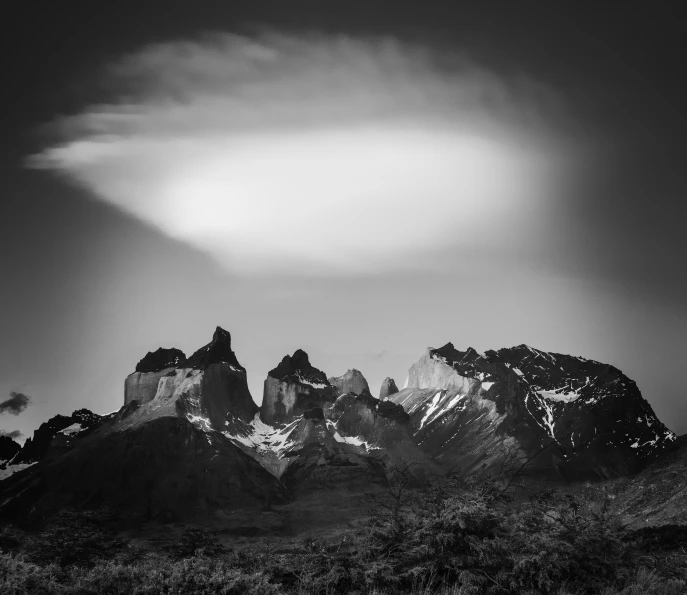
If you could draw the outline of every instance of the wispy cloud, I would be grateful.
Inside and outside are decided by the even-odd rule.
[[[0,414],[9,413],[15,415],[22,413],[29,405],[31,401],[30,397],[21,393],[12,391],[10,394],[10,398],[0,403]]]
[[[449,245],[498,244],[498,238],[538,201],[551,200],[551,186],[567,156],[553,126],[560,106],[550,89],[522,76],[505,79],[458,54],[438,53],[392,39],[357,39],[317,35],[293,36],[268,33],[251,38],[228,34],[148,46],[110,65],[109,76],[119,95],[111,103],[88,106],[80,113],[54,122],[58,140],[30,159],[31,166],[59,171],[92,192],[97,197],[208,253],[233,270],[257,273],[292,266],[311,272],[364,271],[429,265],[424,256]]]

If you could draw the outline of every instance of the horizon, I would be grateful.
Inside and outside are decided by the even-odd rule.
[[[614,10],[582,2],[556,10],[525,1],[518,7],[460,6],[438,0],[420,8],[401,2],[392,8],[374,0],[364,8],[335,2],[326,10],[300,0],[278,10],[263,3],[208,3],[194,10],[157,4],[80,7],[82,26],[62,7],[46,6],[36,21],[29,10],[17,11],[8,47],[14,49],[16,72],[6,72],[7,132],[0,146],[3,200],[1,269],[5,289],[0,318],[0,403],[12,401],[0,413],[0,432],[24,442],[43,421],[84,407],[101,414],[124,404],[124,379],[147,352],[162,347],[179,347],[187,356],[208,342],[216,325],[230,331],[236,357],[246,369],[252,399],[260,406],[264,378],[286,356],[301,348],[329,378],[358,368],[375,396],[387,375],[401,388],[409,368],[427,349],[451,342],[459,349],[493,350],[520,345],[612,364],[635,382],[659,419],[677,434],[687,434],[687,407],[681,375],[687,353],[686,180],[683,173],[687,121],[683,114],[687,91],[675,75],[682,66],[680,29],[665,6],[627,7],[620,23]]]

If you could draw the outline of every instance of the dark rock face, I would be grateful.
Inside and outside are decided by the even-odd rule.
[[[19,453],[21,449],[21,445],[13,440],[11,437],[4,435],[0,435],[0,465],[4,462],[10,461]]]
[[[380,390],[379,400],[385,400],[391,395],[399,392],[394,380],[388,376],[382,383]]]
[[[235,367],[243,369],[240,365],[231,347],[231,337],[229,332],[218,326],[215,331],[211,342],[198,350],[186,360],[183,367],[190,368],[204,369],[213,364],[221,363],[225,363]]]
[[[340,394],[353,393],[359,395],[366,391],[369,393],[369,385],[361,372],[355,369],[349,369],[345,374],[339,377],[333,377],[328,379],[329,383],[339,389]]]
[[[40,461],[49,455],[53,456],[58,452],[62,452],[70,446],[72,442],[87,435],[96,429],[107,420],[109,416],[101,416],[86,409],[76,410],[71,416],[57,415],[41,425],[34,433],[33,437],[27,439],[20,452],[12,462],[16,464],[34,463]]]
[[[238,449],[218,432],[206,433],[183,418],[164,417],[121,431],[114,428],[90,436],[65,456],[37,465],[32,473],[18,474],[0,483],[0,515],[6,518],[18,518],[30,511],[39,514],[47,514],[65,507],[95,507],[104,503],[117,507],[128,517],[166,520],[187,519],[219,509],[258,508],[286,501],[286,492],[282,484],[252,459]]]
[[[140,360],[136,366],[135,371],[143,373],[156,372],[169,368],[173,368],[182,365],[186,358],[184,354],[181,350],[174,348],[167,349],[163,348],[159,348],[154,352],[148,352],[145,357]]]
[[[264,384],[263,400],[260,414],[262,421],[268,424],[281,424],[290,423],[306,411],[317,407],[322,408],[334,402],[337,395],[337,390],[328,383],[325,373],[310,364],[308,354],[299,349],[291,356],[285,356],[277,367],[269,372]]]
[[[447,470],[460,468],[464,471],[499,468],[507,455],[523,460],[537,454],[528,469],[568,480],[607,478],[634,473],[670,447],[676,438],[657,418],[632,381],[611,366],[577,357],[543,352],[523,346],[480,354],[473,349],[461,352],[450,343],[439,349],[431,349],[410,369],[408,388],[390,397],[410,414],[416,442]]]
[[[299,349],[294,352],[293,356],[285,356],[277,367],[267,373],[269,376],[278,380],[294,379],[302,383],[317,386],[322,385],[329,386],[325,373],[315,367],[310,363],[308,354],[304,351]]]

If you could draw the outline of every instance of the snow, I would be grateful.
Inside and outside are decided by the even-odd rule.
[[[286,447],[291,433],[297,426],[301,418],[296,419],[290,424],[282,428],[276,428],[264,423],[260,418],[258,413],[249,425],[249,432],[246,434],[231,434],[228,432],[222,432],[226,437],[252,449],[261,452],[265,452],[272,451],[281,456],[282,452]]]
[[[555,440],[554,427],[555,425],[552,406],[545,401],[541,401],[546,411],[546,416],[543,420],[544,424],[548,427],[551,437]]]
[[[513,368],[514,371],[518,376],[523,377],[524,375],[524,374],[521,370],[517,368]]]
[[[488,382],[482,382],[481,386],[484,391],[488,390],[493,386],[494,382],[486,381]]]
[[[332,434],[336,442],[350,444],[356,446],[360,446],[366,449],[368,448],[367,443],[359,437],[343,436],[337,431],[335,424],[331,420],[327,420],[327,427]]]
[[[325,388],[328,386],[327,384],[309,380],[305,379],[299,375],[298,376],[299,383],[303,384],[308,385],[314,388]]]
[[[83,430],[82,426],[78,423],[75,423],[57,433],[60,433],[68,436],[70,435],[78,433]]]
[[[539,396],[553,401],[569,403],[577,400],[580,396],[579,391],[571,391],[568,387],[564,387],[554,390],[540,390],[536,392]],[[570,391],[568,392],[562,392],[564,391]]]
[[[424,425],[425,423],[431,415],[435,412],[437,408],[442,395],[442,390],[439,390],[433,398],[431,403],[420,424],[420,430]]]
[[[448,404],[446,408],[448,410],[453,408],[465,395],[459,394],[455,395]]]
[[[198,415],[187,414],[187,418],[191,423],[195,424],[199,424],[205,427],[201,428],[205,431],[208,431],[212,429],[210,421],[206,418]]]
[[[406,379],[403,386],[404,390],[406,388],[408,388],[409,380],[409,374],[406,378]]]

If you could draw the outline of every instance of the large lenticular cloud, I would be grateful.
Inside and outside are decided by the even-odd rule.
[[[226,34],[198,40],[148,46],[110,66],[109,74],[120,94],[112,103],[88,106],[83,112],[57,122],[58,141],[30,159],[33,166],[60,171],[101,199],[159,228],[163,233],[206,251],[235,272],[258,273],[294,265],[310,273],[350,273],[428,264],[422,258],[448,246],[496,243],[524,216],[531,218],[538,204],[551,199],[567,156],[551,126],[551,93],[523,77],[507,81],[459,56],[440,54],[392,40],[368,40],[343,37],[264,35],[252,38]]]

